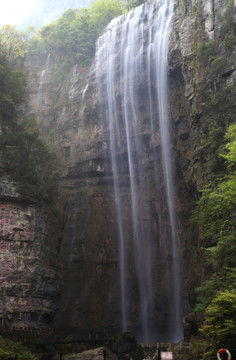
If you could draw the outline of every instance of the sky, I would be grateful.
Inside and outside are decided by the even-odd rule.
[[[20,24],[30,13],[33,10],[37,0],[0,0],[0,26],[7,24],[16,25]]]

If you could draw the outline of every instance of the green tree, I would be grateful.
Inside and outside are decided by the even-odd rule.
[[[226,291],[231,290],[235,288],[236,280],[236,267],[225,267],[222,271],[218,271],[213,274],[210,279],[209,279],[200,287],[196,289],[196,290],[199,295],[197,304],[194,311],[205,313],[207,308],[211,303],[215,295],[220,291]]]
[[[125,1],[125,5],[128,11],[129,10],[130,10],[142,4],[148,0],[127,0]]]
[[[27,42],[31,40],[33,36],[34,36],[38,33],[37,32],[34,26],[28,26],[25,31],[23,31],[20,33],[24,42]]]
[[[97,31],[96,32],[98,36],[101,32],[112,19],[118,16],[127,11],[127,10],[123,2],[115,0],[100,0],[92,2],[90,13],[91,13],[90,22],[90,26],[95,27],[93,28]]]
[[[236,289],[224,292],[220,291],[217,293],[212,301],[211,305],[209,305],[206,311],[206,319],[202,328],[202,332],[206,334],[211,340],[214,345],[219,348],[223,346],[229,348],[236,344]]]
[[[33,116],[23,119],[13,127],[7,129],[0,140],[3,150],[5,162],[5,166],[8,172],[18,183],[20,193],[24,196],[36,198],[51,203],[58,194],[58,187],[59,167],[56,156],[50,152],[44,142],[41,138],[37,123]]]
[[[69,9],[58,19],[52,23],[41,28],[36,36],[33,36],[28,45],[29,52],[42,52],[46,53],[54,51],[66,53],[70,53],[70,57],[73,56],[78,60],[86,62],[90,61],[94,55],[95,47],[95,42],[105,27],[113,18],[118,16],[125,12],[126,8],[124,4],[121,0],[99,0],[92,3],[91,7],[86,9],[73,10]]]
[[[18,57],[24,58],[24,50],[25,46],[23,37],[22,36],[18,31],[16,27],[16,26],[9,25],[5,25],[1,27],[0,28],[0,47],[2,55],[6,57],[10,62],[14,62]]]
[[[46,40],[47,37],[48,44],[51,48],[52,45],[54,49],[58,51],[62,51],[68,48],[68,35],[70,27],[70,24],[75,20],[76,16],[76,11],[70,9],[65,12],[61,17],[50,25],[46,26],[48,27],[43,27],[40,31],[42,35]],[[50,48],[47,50],[50,51]]]
[[[226,161],[226,175],[215,180],[214,183],[209,184],[204,189],[196,211],[195,216],[202,229],[202,235],[204,239],[208,239],[212,245],[205,249],[208,262],[211,266],[213,271],[212,277],[208,280],[198,289],[199,294],[196,311],[205,311],[205,321],[202,330],[209,339],[219,347],[224,343],[231,347],[236,339],[236,326],[235,322],[236,314],[236,239],[235,231],[236,223],[236,123],[229,126],[225,137],[227,143],[225,146],[225,153],[220,155]]]
[[[20,105],[26,100],[27,94],[26,81],[26,77],[23,72],[14,70],[9,66],[5,57],[0,59],[0,123],[2,130],[15,122],[20,113]]]
[[[76,18],[70,25],[67,41],[69,45],[73,50],[77,59],[88,62],[92,57],[94,53],[95,46],[95,42],[97,35],[91,28],[90,21],[91,14],[90,13],[90,9],[80,9],[77,14]]]
[[[203,228],[202,236],[206,239],[211,239],[211,243],[215,244],[215,246],[210,247],[207,251],[211,262],[216,265],[219,264],[222,266],[236,266],[236,260],[232,253],[236,248],[235,237],[236,215],[235,211],[236,207],[236,134],[236,123],[229,126],[225,137],[228,142],[225,146],[226,153],[220,155],[226,160],[226,167],[227,175],[217,179],[212,183],[208,184],[202,191],[202,196],[198,204],[197,210],[195,215],[198,222]]]
[[[31,116],[23,118],[22,106],[25,105],[27,98],[27,88],[26,77],[24,73],[16,70],[10,66],[5,56],[0,59],[0,148],[4,158],[5,171],[18,182],[19,188],[22,195],[37,198],[49,202],[56,198],[58,186],[58,165],[56,157],[50,153],[42,139],[35,119]]]
[[[1,360],[5,360],[9,358],[10,357],[15,356],[15,354],[17,354],[19,360],[37,360],[37,358],[29,349],[18,342],[15,342],[6,338],[1,337],[0,335],[0,358]]]
[[[235,123],[231,125],[230,125],[226,134],[226,138],[228,141],[227,145],[226,143],[226,147],[227,153],[225,154],[220,155],[227,161],[228,167],[231,171],[231,169],[235,170],[236,164],[236,123]]]

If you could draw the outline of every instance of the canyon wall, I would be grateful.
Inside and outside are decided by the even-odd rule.
[[[199,235],[200,229],[196,228],[191,220],[192,212],[196,202],[201,195],[201,190],[205,184],[213,179],[212,174],[220,172],[219,151],[218,147],[222,142],[226,128],[230,123],[235,121],[235,106],[233,98],[236,83],[235,40],[231,43],[229,39],[235,34],[236,12],[235,2],[214,1],[192,1],[176,2],[176,8],[169,54],[169,65],[170,105],[173,128],[173,138],[177,167],[176,174],[180,177],[176,183],[179,190],[179,209],[181,213],[183,236],[183,259],[185,271],[183,273],[184,282],[188,301],[192,304],[196,295],[194,288],[199,285],[207,275],[207,268],[200,248],[210,246],[210,243],[203,242]]]
[[[5,331],[10,328],[18,328],[22,329],[29,328],[39,329],[44,328],[50,329],[52,320],[58,307],[58,301],[60,297],[60,287],[59,266],[57,262],[57,251],[58,241],[54,231],[50,231],[43,208],[38,205],[31,199],[23,198],[17,190],[17,184],[10,180],[9,177],[1,177],[0,182],[0,247],[1,251],[0,258],[1,273],[0,278],[0,291],[1,303],[0,308],[1,330]]]

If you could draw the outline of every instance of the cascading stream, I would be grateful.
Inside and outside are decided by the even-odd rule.
[[[44,86],[47,80],[47,76],[50,66],[50,62],[51,54],[49,53],[46,60],[45,67],[42,71],[40,77],[40,81],[38,91],[37,101],[38,103],[38,109],[40,112],[40,109],[43,104],[43,92]]]
[[[178,233],[174,202],[175,194],[173,183],[171,147],[169,129],[167,73],[167,62],[169,38],[173,13],[173,1],[157,0],[142,5],[111,22],[103,36],[98,39],[95,63],[96,69],[96,79],[99,107],[104,129],[109,129],[110,156],[113,180],[119,242],[120,275],[121,289],[121,314],[123,330],[135,330],[142,341],[164,340],[175,341],[182,339],[180,300],[180,280]],[[168,284],[165,284],[166,298],[169,307],[166,311],[166,319],[164,327],[158,324],[158,313],[162,294],[157,294],[155,281],[158,281],[157,266],[156,261],[162,257],[171,259],[171,263],[163,266],[169,271],[166,277]],[[157,239],[150,220],[153,212],[150,200],[154,195],[158,202],[157,215],[154,220],[159,230]],[[139,293],[137,300],[133,298],[129,280],[130,276],[129,271],[136,274]],[[131,228],[129,233],[123,210],[127,205],[129,201]],[[128,197],[124,198],[122,183],[128,177]],[[140,309],[136,319],[132,321],[134,304]],[[167,252],[160,256],[160,252],[162,242],[166,242]],[[149,179],[147,174],[151,163],[154,175]],[[166,213],[167,220],[163,221],[163,213]]]

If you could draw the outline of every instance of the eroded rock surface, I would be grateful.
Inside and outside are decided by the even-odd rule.
[[[60,287],[59,272],[55,262],[49,258],[56,256],[56,240],[51,237],[47,227],[47,223],[44,212],[34,201],[22,198],[17,190],[17,184],[12,182],[9,178],[0,178],[0,296],[1,300],[0,305],[0,318],[2,327],[17,328],[33,328],[38,329],[42,327],[50,326],[53,317],[58,306],[58,301],[60,294]]]

